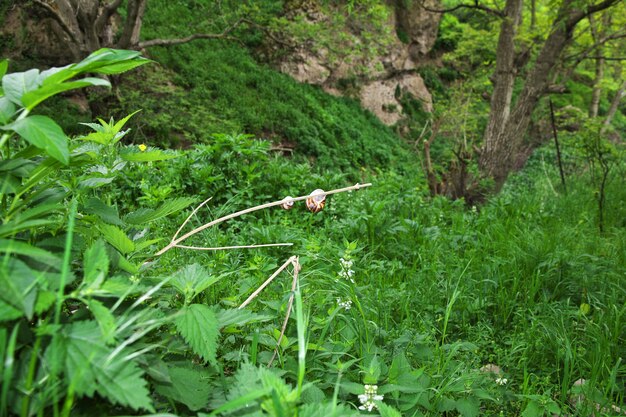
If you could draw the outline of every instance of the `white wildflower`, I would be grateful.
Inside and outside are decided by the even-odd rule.
[[[506,378],[499,377],[494,381],[499,385],[506,385],[508,381]]]
[[[338,274],[341,278],[348,280],[352,283],[355,284],[355,280],[352,278],[355,273],[351,268],[353,264],[353,260],[349,259],[340,258],[341,270]]]
[[[344,309],[349,311],[352,305],[352,301],[348,299],[348,300],[343,301],[341,298],[337,298],[337,303],[339,307]]]
[[[378,385],[369,385],[365,384],[364,389],[365,393],[358,395],[359,400],[362,405],[358,407],[361,410],[366,410],[370,412],[377,408],[377,407],[374,401],[382,401],[384,397],[377,393]]]

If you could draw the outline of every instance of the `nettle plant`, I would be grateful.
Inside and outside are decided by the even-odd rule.
[[[63,67],[6,74],[8,62],[1,61],[2,89],[0,93],[0,153],[0,203],[2,207],[0,233],[0,382],[0,415],[69,415],[78,398],[98,395],[110,401],[102,409],[116,404],[136,409],[154,410],[144,373],[146,356],[141,354],[151,349],[143,336],[173,318],[144,302],[168,280],[152,285],[142,284],[135,274],[139,272],[138,255],[156,241],[145,235],[149,223],[187,207],[195,199],[185,198],[166,201],[156,209],[141,209],[122,216],[110,201],[103,200],[128,165],[172,158],[174,154],[151,148],[121,145],[120,141],[128,131],[121,130],[130,116],[116,122],[89,124],[93,132],[70,141],[59,125],[49,117],[30,114],[41,102],[64,91],[91,86],[111,86],[107,79],[91,77],[77,78],[86,74],[115,75],[149,62],[137,52],[103,49],[93,53],[81,62]],[[170,277],[175,289],[176,277]]]
[[[2,207],[0,234],[0,384],[0,416],[15,415],[118,415],[122,410],[169,411],[192,416],[199,411],[213,409],[213,414],[228,414],[243,407],[277,416],[318,415],[319,405],[300,406],[302,393],[312,385],[304,383],[306,350],[306,320],[297,278],[300,266],[297,257],[291,256],[266,282],[293,265],[291,294],[278,345],[287,326],[290,309],[295,302],[298,363],[295,389],[273,371],[244,365],[232,378],[218,355],[220,328],[235,333],[238,326],[269,319],[242,308],[262,290],[263,285],[237,309],[223,309],[202,303],[202,294],[223,276],[194,263],[172,273],[156,276],[146,258],[160,240],[151,238],[149,224],[188,207],[196,198],[176,198],[160,202],[158,207],[127,212],[114,203],[125,174],[130,165],[174,158],[177,154],[143,146],[124,146],[120,140],[129,132],[122,129],[132,114],[121,120],[86,124],[93,132],[70,140],[59,125],[49,117],[31,114],[38,104],[52,96],[76,88],[111,85],[105,78],[77,78],[86,74],[118,74],[148,62],[136,52],[101,49],[80,62],[65,67],[6,74],[7,62],[1,62],[0,122],[3,133],[0,139],[0,196]],[[182,234],[189,217],[166,246],[155,257],[175,247],[183,249],[182,240],[214,224],[256,210],[306,200],[307,205],[324,203],[325,194],[286,199],[243,210]],[[324,416],[357,414],[337,405],[335,400],[324,405]],[[343,190],[331,190],[326,195],[361,187],[357,185]]]

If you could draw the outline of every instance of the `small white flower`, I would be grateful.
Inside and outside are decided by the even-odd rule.
[[[365,393],[358,395],[359,400],[362,405],[358,407],[361,410],[366,410],[369,412],[377,408],[375,401],[383,401],[384,396],[377,393],[378,385],[371,385],[365,384],[364,389]]]
[[[351,300],[347,300],[343,301],[341,298],[337,298],[336,300],[339,307],[344,309],[349,311],[352,305],[352,301]]]
[[[494,381],[499,385],[506,385],[508,381],[506,378],[499,377]]]

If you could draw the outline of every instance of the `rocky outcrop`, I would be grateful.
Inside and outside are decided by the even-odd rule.
[[[408,95],[421,103],[425,111],[432,111],[432,97],[416,69],[427,60],[427,55],[432,48],[437,36],[440,14],[427,11],[415,1],[406,6],[404,1],[396,1],[386,23],[389,29],[390,39],[383,52],[374,57],[359,57],[357,52],[348,59],[337,59],[329,54],[325,48],[314,44],[309,44],[296,48],[294,52],[283,57],[277,66],[281,71],[290,75],[296,80],[320,86],[329,93],[336,95],[346,95],[359,99],[364,108],[368,109],[387,125],[394,125],[403,119],[402,99]],[[307,15],[312,24],[322,22],[327,17],[317,11]],[[426,7],[433,8],[439,7],[436,0],[426,0]]]

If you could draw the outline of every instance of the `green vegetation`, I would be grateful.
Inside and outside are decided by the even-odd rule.
[[[576,107],[588,107],[589,83],[573,79],[567,93],[556,98],[559,125],[576,127],[559,134],[567,189],[561,185],[554,145],[549,141],[533,153],[522,171],[510,177],[501,192],[478,205],[433,194],[418,162],[426,125],[435,131],[431,150],[437,175],[443,176],[448,162],[480,142],[488,104],[479,97],[487,87],[487,64],[494,50],[475,43],[488,32],[470,18],[449,16],[438,49],[455,52],[448,67],[418,69],[437,99],[434,115],[425,114],[419,102],[404,96],[407,134],[402,139],[351,100],[333,97],[256,63],[245,48],[221,41],[205,41],[151,50],[149,61],[136,52],[101,48],[73,66],[17,72],[5,61],[0,62],[0,390],[0,416],[297,416],[301,417],[380,416],[623,416],[626,399],[626,202],[624,145],[614,137],[624,123],[624,114],[616,114],[614,132]],[[349,187],[358,182],[372,186],[326,196],[324,209],[314,215],[300,200],[288,211],[278,207],[284,198]],[[66,94],[87,91],[97,115],[71,108]],[[159,37],[180,23],[164,24],[170,8],[147,18]],[[196,233],[191,231],[234,212],[271,202],[275,205],[226,220]],[[198,250],[192,249],[275,244],[292,244],[242,249]],[[257,296],[250,297],[276,271],[276,276]]]

